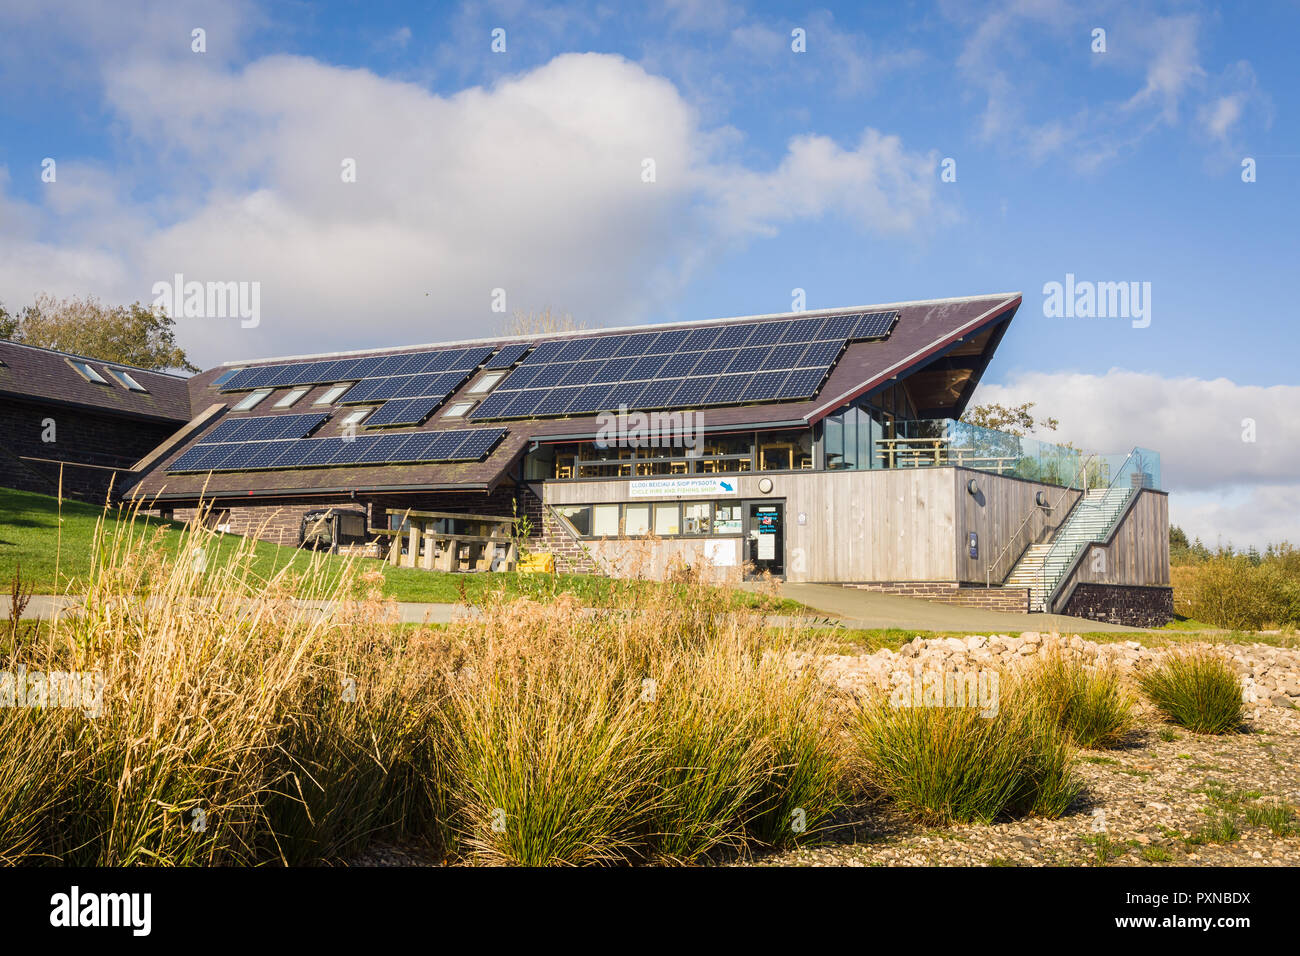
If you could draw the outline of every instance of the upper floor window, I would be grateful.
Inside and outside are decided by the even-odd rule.
[[[313,403],[314,406],[332,405],[346,392],[352,387],[352,383],[332,386],[319,396]]]
[[[121,385],[129,390],[143,393],[147,393],[148,390],[137,381],[134,377],[124,370],[106,366],[105,367],[106,372]]]
[[[481,394],[487,392],[499,382],[507,374],[503,371],[497,372],[490,372],[486,374],[473,384],[467,394]]]
[[[250,410],[260,403],[274,391],[269,388],[255,390],[249,393],[235,405],[233,407],[232,411],[243,411]]]
[[[283,396],[275,402],[273,407],[278,408],[284,408],[291,407],[305,395],[310,389],[307,387],[296,387],[291,389]]]
[[[75,360],[68,359],[69,364],[84,378],[88,381],[99,384],[109,384],[107,380],[93,367],[87,363]]]

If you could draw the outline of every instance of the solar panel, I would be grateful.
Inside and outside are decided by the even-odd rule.
[[[503,347],[486,364],[487,369],[502,369],[511,367],[519,361],[532,347],[531,343],[515,343]]]
[[[419,398],[401,399],[387,402],[367,419],[366,426],[401,425],[416,425],[425,420],[442,401],[442,396],[431,398]]]
[[[623,343],[624,336],[617,335],[600,337],[593,340],[590,348],[582,358],[588,360],[613,357]]]
[[[575,386],[544,391],[542,400],[532,407],[531,415],[538,416],[562,415],[566,413],[574,398],[583,391],[582,387]]]
[[[607,399],[613,390],[613,386],[607,385],[596,385],[583,388],[579,394],[575,397],[566,410],[568,414],[582,414],[594,412],[607,408]]]
[[[630,409],[639,407],[639,397],[646,390],[647,382],[622,382],[615,385],[613,389],[607,397],[608,408],[615,409],[626,406]]]
[[[511,402],[500,412],[500,417],[526,417],[532,414],[534,408],[546,397],[547,393],[541,390],[528,390],[519,392],[511,393]]]
[[[788,376],[787,372],[781,371],[779,372],[762,372],[754,375],[742,394],[740,400],[747,403],[770,400],[774,398],[782,383]]]
[[[689,374],[694,366],[702,357],[702,353],[697,352],[678,353],[671,357],[661,370],[660,375],[665,378],[683,377]]]
[[[810,397],[815,394],[826,374],[826,369],[800,369],[790,373],[788,378],[780,385],[774,397],[782,399]]]
[[[316,443],[325,439],[308,439],[281,443],[287,446],[285,450],[275,463],[278,468],[294,467],[300,465],[313,449]],[[360,440],[362,436],[358,436],[356,440]]]
[[[554,360],[562,362],[577,361],[583,358],[593,345],[593,340],[584,338],[567,341]]]
[[[716,379],[713,387],[708,394],[705,401],[708,404],[727,404],[739,402],[752,376],[747,374],[740,375],[727,375]]]
[[[705,378],[687,378],[673,394],[671,402],[675,406],[691,406],[700,404],[702,400],[709,392],[715,384],[715,379],[711,377]]]
[[[529,388],[552,387],[559,385],[562,379],[568,375],[572,367],[570,364],[555,363],[542,367],[537,371],[529,384]]]
[[[481,346],[467,348],[457,364],[449,365],[449,369],[471,371],[478,368],[494,351],[493,346]]]
[[[727,373],[749,372],[758,370],[766,359],[769,351],[767,348],[746,348],[739,351],[726,369]]]
[[[848,337],[852,339],[860,339],[881,337],[887,334],[892,328],[899,315],[897,311],[886,312],[864,313],[858,316],[858,320],[853,331]]]
[[[501,430],[493,429],[476,429],[463,433],[465,437],[463,443],[445,456],[449,460],[477,460],[485,455],[505,433]]]
[[[753,331],[753,327],[748,325],[724,327],[715,345],[719,349],[736,348],[743,346]]]
[[[498,387],[497,391],[510,390],[527,387],[533,379],[545,366],[537,365],[523,365],[511,372]]]
[[[681,347],[682,350],[690,351],[697,350],[705,350],[714,346],[722,330],[714,327],[691,330],[686,337]]]
[[[464,441],[465,431],[460,430],[437,433],[432,442],[424,449],[423,453],[425,460],[447,460],[450,453],[456,450]],[[502,435],[504,432],[495,432]]]
[[[670,406],[672,396],[681,383],[681,380],[659,380],[650,382],[639,397],[638,402],[642,408],[658,408]]]
[[[819,337],[823,339],[847,339],[857,324],[857,315],[841,315],[827,318],[822,327]]]
[[[803,366],[810,367],[828,367],[834,362],[844,347],[844,341],[838,340],[815,342],[809,345],[801,360]]]
[[[601,372],[607,363],[603,360],[585,361],[574,363],[569,370],[558,383],[561,386],[582,385],[605,381],[601,376]]]
[[[687,329],[663,331],[653,345],[653,351],[664,353],[674,353],[680,351],[685,347],[684,343],[693,330]]]
[[[789,321],[786,331],[779,340],[781,344],[798,343],[804,343],[817,339],[819,331],[825,323],[825,319],[820,317]]]
[[[650,355],[635,360],[632,366],[623,378],[630,380],[642,380],[656,377],[667,362],[669,357],[665,355]]]
[[[718,349],[704,354],[692,370],[692,375],[715,375],[720,373],[735,359],[737,350],[730,350]]]
[[[471,411],[469,416],[470,420],[487,419],[501,417],[505,409],[519,393],[512,391],[502,391],[498,390],[490,395]]]
[[[799,357],[808,349],[804,343],[789,345],[780,345],[770,349],[767,357],[759,368],[763,370],[789,369],[799,367]]]
[[[633,378],[629,373],[639,360],[626,356],[612,358],[606,361],[601,372],[604,381],[613,382],[618,382]]]
[[[644,356],[652,353],[652,346],[658,339],[660,333],[639,333],[626,336],[622,344],[614,354],[620,356]]]
[[[538,344],[527,357],[525,364],[529,365],[550,363],[555,360],[558,355],[565,347],[567,343],[563,341],[549,341]]]
[[[789,326],[789,322],[778,321],[763,323],[755,327],[747,345],[752,346],[769,345],[779,342]]]

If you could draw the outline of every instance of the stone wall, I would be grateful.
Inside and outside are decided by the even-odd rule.
[[[1138,627],[1161,627],[1174,618],[1173,588],[1079,583],[1075,588],[1061,613],[1092,620]]]
[[[993,587],[989,588],[965,586],[944,582],[866,582],[845,584],[846,587],[902,596],[940,603],[1014,613],[1027,613],[1029,597],[1028,588]]]

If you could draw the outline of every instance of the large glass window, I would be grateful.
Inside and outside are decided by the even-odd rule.
[[[654,530],[656,535],[663,536],[674,536],[680,533],[679,522],[679,505],[675,502],[672,503],[662,503],[654,505]]]
[[[650,506],[646,504],[630,504],[625,506],[624,520],[625,528],[625,534],[629,536],[644,536],[650,530]]]
[[[582,536],[589,536],[592,532],[592,510],[590,506],[557,506],[555,511],[571,525],[576,533]]]
[[[875,441],[883,436],[881,426],[866,409],[855,406],[850,406],[825,418],[823,422],[823,450],[826,470],[850,470],[880,467],[880,462],[873,459]]]
[[[617,537],[619,533],[619,504],[601,504],[592,507],[592,522],[591,535],[598,537]]]

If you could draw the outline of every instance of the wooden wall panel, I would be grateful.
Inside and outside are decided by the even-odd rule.
[[[1046,541],[1066,517],[1082,493],[1076,490],[958,467],[954,472],[958,517],[956,548],[958,580],[965,583],[985,584],[988,564],[996,559],[1010,540],[1010,545],[994,569],[993,585],[1000,584],[1014,563],[1029,545]],[[978,533],[979,557],[969,558],[968,536],[971,531]],[[978,482],[980,494],[974,497],[967,491],[967,483],[972,478]],[[1036,494],[1041,491],[1047,495],[1048,507],[1036,505]]]
[[[1075,583],[1086,583],[1170,587],[1168,517],[1168,499],[1165,493],[1143,489],[1107,544],[1093,544],[1088,546],[1076,571],[1060,593],[1066,595]]]

